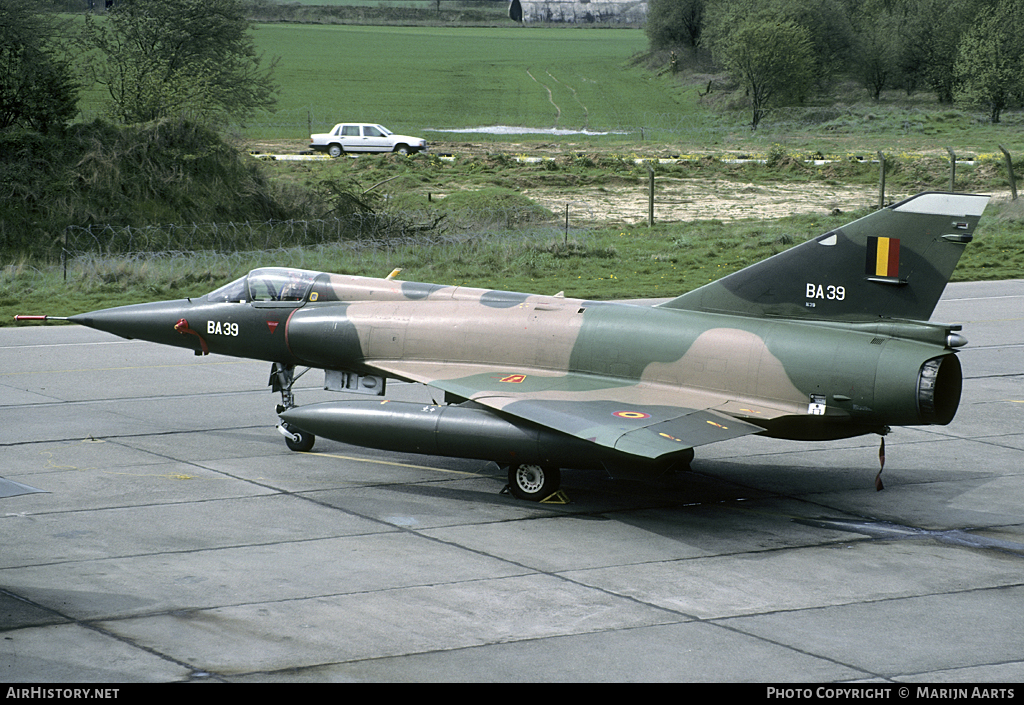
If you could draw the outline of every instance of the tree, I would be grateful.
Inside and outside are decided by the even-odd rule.
[[[957,102],[970,107],[983,107],[987,109],[992,123],[999,123],[1001,112],[1013,104],[1019,103],[1024,95],[1024,10],[1016,0],[1001,0],[995,8],[984,8],[962,38],[954,68],[956,83],[954,95]]]
[[[105,56],[95,69],[97,81],[106,86],[111,99],[110,114],[124,123],[142,122],[170,116],[181,116],[213,122],[250,117],[256,110],[273,107],[277,88],[272,79],[275,61],[265,68],[256,52],[242,0],[120,0],[109,13],[108,22],[103,25],[87,16],[86,31],[90,44]]]
[[[876,101],[880,99],[881,93],[885,88],[893,83],[900,66],[901,52],[899,19],[896,8],[887,0],[866,0],[855,7],[850,15],[855,29],[854,58],[851,67],[859,76]]]
[[[705,0],[649,0],[645,31],[650,41],[652,50],[685,46],[694,49],[699,45],[703,24]]]
[[[927,66],[925,62],[927,47],[919,40],[923,35],[929,19],[921,8],[922,0],[903,0],[893,6],[890,16],[891,30],[895,32],[894,69],[892,85],[902,88],[909,97],[927,81]]]
[[[813,48],[807,29],[791,21],[776,21],[754,18],[743,23],[718,48],[720,60],[732,76],[745,86],[752,105],[752,129],[756,129],[769,107],[801,101],[814,76]]]
[[[63,57],[63,42],[68,33],[65,27],[50,14],[39,11],[31,0],[5,0],[0,6],[0,130],[16,125],[44,132],[61,127],[74,117],[77,111],[79,85],[69,60]]]
[[[847,71],[852,60],[855,39],[848,6],[841,0],[774,0],[774,13],[768,16],[777,21],[790,21],[806,30],[814,64],[814,82],[824,89],[835,75]]]
[[[721,64],[722,48],[733,44],[738,28],[749,22],[790,22],[805,29],[812,51],[814,66],[814,83],[823,89],[835,74],[848,70],[855,39],[848,6],[853,0],[721,0],[707,4],[701,42],[711,50],[717,61]]]
[[[954,65],[957,57],[957,50],[964,32],[972,25],[979,10],[988,0],[903,0],[907,7],[907,19],[902,28],[904,50],[901,59],[905,72],[911,71],[914,78],[923,79],[935,93],[940,103],[953,103],[955,83]]]
[[[876,101],[880,99],[882,90],[892,81],[899,55],[894,42],[895,36],[885,31],[884,27],[877,26],[872,30],[862,35],[858,44],[860,59],[857,67],[864,83]]]

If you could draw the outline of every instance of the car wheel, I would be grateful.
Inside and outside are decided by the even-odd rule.
[[[328,148],[328,153],[330,157],[335,158],[340,157],[344,152],[343,148],[338,144],[331,144]]]
[[[404,155],[407,155],[411,152],[408,146],[403,144],[399,144],[394,148],[394,152]]]

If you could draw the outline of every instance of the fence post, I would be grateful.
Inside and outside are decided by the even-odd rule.
[[[648,163],[647,168],[649,172],[649,194],[648,217],[648,226],[652,228],[654,221],[654,209],[655,187],[655,177],[653,168]]]
[[[1018,197],[1016,187],[1014,171],[1013,170],[1011,157],[1007,150],[1000,144],[999,148],[1003,154],[1007,170],[1008,178],[1011,190],[1012,200],[1016,201]]]
[[[885,156],[880,150],[878,154],[880,166],[879,197],[878,208],[880,209],[884,208],[885,202],[885,177],[886,167]]]
[[[955,192],[955,182],[956,160],[956,155],[952,148],[948,147],[947,148],[951,160],[950,173],[950,179],[949,192],[951,193]]]

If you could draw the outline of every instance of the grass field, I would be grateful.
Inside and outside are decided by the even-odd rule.
[[[642,150],[667,147],[677,152],[768,151],[780,145],[788,151],[826,154],[925,153],[944,155],[947,146],[963,157],[997,153],[998,143],[1017,153],[1024,152],[1024,114],[1007,112],[1001,125],[991,125],[981,115],[937,104],[931,94],[884,93],[882,101],[871,101],[864,88],[853,82],[835,86],[835,96],[818,97],[814,104],[775,111],[755,134],[750,131],[747,111],[741,108],[742,91],[732,91],[724,76],[718,76],[711,96],[699,97],[709,77],[674,76],[635,65],[635,59],[649,48],[645,34],[640,29],[591,29],[576,27],[398,27],[278,24],[258,25],[255,35],[259,49],[268,57],[280,57],[276,75],[281,87],[277,113],[249,122],[243,133],[258,139],[308,139],[309,130],[319,131],[341,120],[377,121],[396,131],[441,140],[499,141],[510,138],[453,135],[429,130],[501,125],[626,133],[599,137],[570,136],[561,142]],[[516,137],[515,141],[550,141],[548,136]]]
[[[558,28],[423,28],[266,24],[256,30],[257,43],[267,56],[281,57],[275,74],[281,86],[275,133],[262,135],[281,139],[308,137],[306,113],[313,110],[314,130],[345,120],[379,122],[396,131],[417,134],[424,129],[498,125],[599,130],[638,129],[647,114],[681,116],[696,112],[696,101],[686,99],[693,90],[628,64],[630,58],[646,48],[647,40],[641,30]],[[252,129],[268,132],[258,124]]]
[[[1016,155],[1024,153],[1024,112],[1006,111],[1001,125],[990,125],[983,114],[937,104],[931,93],[886,92],[876,103],[857,82],[837,83],[831,96],[817,96],[811,104],[772,111],[757,132],[751,132],[741,93],[722,75],[715,76],[712,95],[700,96],[711,76],[668,75],[637,64],[637,58],[649,49],[643,30],[573,27],[415,27],[274,23],[256,25],[256,45],[266,59],[278,58],[275,77],[281,88],[276,112],[252,118],[239,128],[242,135],[252,140],[306,142],[311,131],[321,131],[342,120],[379,122],[398,132],[426,137],[430,141],[561,143],[569,149],[609,148],[622,153],[767,153],[779,147],[793,154],[868,155],[881,151],[896,156],[924,153],[944,157],[949,146],[962,158],[997,154],[1000,143]],[[495,125],[614,132],[606,136],[517,135],[509,137],[431,131]],[[91,86],[84,94],[83,116],[101,114],[103,92]]]

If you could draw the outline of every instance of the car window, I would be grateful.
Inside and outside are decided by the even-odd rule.
[[[364,136],[371,137],[380,137],[384,136],[376,127],[372,126],[364,126],[363,128]]]
[[[359,136],[359,126],[355,125],[345,125],[342,129],[342,136]]]

